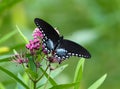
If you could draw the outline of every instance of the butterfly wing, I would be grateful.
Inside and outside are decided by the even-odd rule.
[[[43,20],[38,18],[35,18],[34,23],[35,21],[36,26],[41,30],[44,36],[43,40],[44,39],[47,39],[45,38],[52,40],[54,44],[55,43],[59,40],[59,35],[53,27],[49,24]]]
[[[43,40],[42,38],[43,42],[43,46],[44,45],[46,50],[49,51],[51,51],[55,49],[53,48],[57,45],[60,38],[59,35],[53,27],[49,24],[43,20],[38,18],[34,18],[36,19],[34,21],[36,25],[42,33],[43,35]]]
[[[74,42],[69,40],[63,39],[61,44],[59,48],[61,48],[67,51],[67,53],[65,57],[66,58],[68,58],[70,56],[76,56],[85,58],[89,58],[92,56],[90,54],[85,48],[78,44]]]

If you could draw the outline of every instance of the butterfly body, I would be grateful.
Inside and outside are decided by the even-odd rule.
[[[52,52],[53,56],[59,60],[60,61],[64,60],[65,59],[70,57],[71,56],[76,56],[86,58],[90,58],[91,56],[90,54],[85,48],[78,44],[74,42],[63,38],[63,36],[60,36],[54,28],[49,24],[41,19],[37,18],[34,19],[35,23],[39,29],[42,33],[43,34],[43,38],[42,41],[44,46],[48,53]]]

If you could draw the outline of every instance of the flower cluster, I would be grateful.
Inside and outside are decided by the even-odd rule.
[[[28,63],[28,59],[26,58],[25,57],[23,54],[16,54],[12,57],[15,59],[11,61],[15,62],[19,64]]]
[[[16,62],[20,64],[27,63],[31,58],[32,56],[32,61],[33,59],[36,66],[41,62],[37,61],[38,60],[43,60],[38,58],[39,54],[40,55],[40,57],[43,52],[50,64],[51,63],[57,63],[55,62],[60,63],[62,62],[56,58],[54,54],[54,52],[49,52],[49,54],[47,49],[46,51],[46,49],[42,42],[43,36],[42,32],[38,29],[40,28],[35,28],[35,30],[33,32],[32,37],[33,35],[33,40],[30,40],[28,44],[26,44],[27,52],[25,55],[27,56],[23,57],[22,55],[15,55],[15,56],[14,60],[15,58],[14,62]],[[59,33],[57,29],[56,31]],[[27,57],[27,59],[24,58]]]
[[[36,30],[34,30],[32,35],[34,38],[35,39],[41,38],[42,40],[43,36],[43,35],[41,31],[37,28],[34,29]]]
[[[28,49],[28,52],[24,54],[23,53],[21,54],[15,54],[13,57],[14,60],[11,61],[15,62],[19,64],[28,63],[29,60],[32,55],[33,60],[35,55],[36,56],[37,56],[36,52],[37,54],[37,50],[38,52],[41,46],[42,48],[41,43],[41,41],[43,37],[43,35],[41,31],[37,28],[35,28],[35,30],[33,32],[32,37],[33,35],[33,40],[30,40],[28,44],[26,44],[26,48]],[[40,63],[36,62],[36,65]],[[29,56],[28,57],[28,55],[29,55]]]
[[[29,51],[30,49],[31,54],[35,54],[36,50],[39,50],[41,43],[40,44],[41,41],[39,40],[43,38],[42,32],[37,28],[36,28],[33,33],[33,37],[34,39],[29,41],[28,45],[27,43],[26,46],[26,47]]]
[[[30,40],[29,43],[30,44],[26,44],[26,48],[30,50],[31,54],[34,54],[35,50],[39,50],[40,46],[40,42],[39,39],[35,38],[34,40]]]

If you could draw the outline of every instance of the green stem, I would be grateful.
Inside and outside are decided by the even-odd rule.
[[[49,79],[51,71],[50,71],[48,75],[47,81],[44,87],[44,89],[46,89]]]
[[[33,81],[34,85],[34,89],[36,89],[36,86],[37,82],[35,81]]]
[[[35,80],[27,73],[28,76],[32,83],[31,82],[31,86],[33,83],[33,88],[31,89],[36,89],[36,82],[37,84],[36,80]]]
[[[37,84],[36,80],[33,79],[28,75],[31,81],[31,86],[32,84],[31,88],[32,87],[31,89],[36,89],[36,84]]]
[[[32,78],[27,72],[27,76],[28,75],[30,79],[33,84],[33,88],[31,89],[36,89],[37,82],[43,77],[45,73],[48,69],[50,65],[50,63],[46,68],[44,73],[36,80],[35,78],[35,80],[33,79]]]
[[[42,78],[48,69],[50,65],[50,64],[46,67],[45,72],[35,81],[37,82]]]

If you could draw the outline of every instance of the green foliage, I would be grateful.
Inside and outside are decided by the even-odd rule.
[[[35,72],[36,70],[36,66],[32,57],[32,56],[27,57],[29,58],[29,63],[28,64],[30,65],[28,65],[31,71]]]
[[[66,84],[62,84],[54,86],[51,88],[49,89],[68,89],[79,84],[79,81],[78,83],[74,83]]]
[[[54,86],[57,85],[57,84],[51,76],[50,78],[50,75],[45,72],[41,67],[40,69],[44,74],[47,79],[48,77],[49,82]]]
[[[18,31],[23,39],[24,39],[25,43],[28,43],[28,39],[26,38],[18,27],[19,26],[16,26]]]
[[[18,82],[27,89],[29,89],[29,87],[22,81],[15,75],[13,73],[6,69],[0,66],[0,70],[4,72],[11,77]]]
[[[0,43],[1,43],[7,40],[8,39],[9,39],[15,34],[16,34],[17,31],[16,30],[12,32],[8,34],[7,34],[0,39]]]
[[[98,89],[101,84],[103,83],[107,76],[107,74],[104,75],[94,83],[87,89]]]
[[[79,59],[81,60],[79,61],[76,69],[74,78],[74,82],[80,82],[82,78],[83,71],[84,63],[85,59],[81,58],[83,59]],[[80,85],[81,84],[77,84],[74,88],[75,89],[79,89]]]
[[[20,89],[25,89],[25,87],[23,87],[18,81],[17,84],[17,88]],[[22,77],[18,72],[18,78],[25,83],[24,81],[26,80],[23,79],[23,75]]]
[[[0,89],[5,89],[4,85],[1,83],[0,84]]]
[[[3,55],[5,56],[0,56],[0,63],[5,62],[9,62],[11,60],[9,58],[13,55]]]

